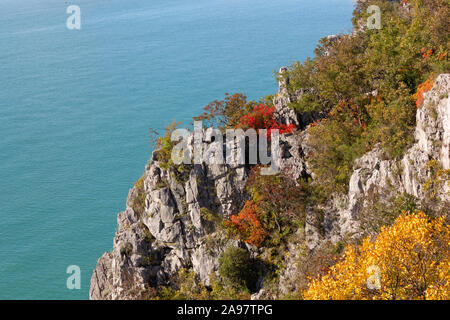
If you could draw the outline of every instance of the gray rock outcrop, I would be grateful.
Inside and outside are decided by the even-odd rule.
[[[256,255],[256,249],[229,239],[215,230],[211,221],[214,217],[227,218],[240,211],[248,197],[245,187],[249,172],[247,166],[224,164],[198,164],[186,166],[181,173],[163,164],[156,150],[143,174],[143,190],[131,189],[128,196],[126,209],[117,218],[118,227],[114,240],[113,250],[102,255],[91,278],[90,299],[134,299],[145,298],[145,293],[150,287],[165,284],[182,268],[190,268],[196,273],[204,284],[208,286],[210,274],[219,268],[218,258],[228,245],[242,246]],[[356,161],[350,181],[348,194],[335,196],[331,202],[323,208],[324,214],[320,233],[316,224],[306,222],[305,235],[306,247],[300,247],[298,242],[289,243],[284,266],[280,272],[279,292],[285,295],[290,289],[290,280],[296,272],[296,256],[305,250],[313,250],[325,240],[335,243],[348,235],[354,236],[360,233],[358,215],[366,205],[370,193],[392,192],[392,184],[397,193],[406,192],[420,199],[425,197],[424,183],[431,177],[429,162],[434,159],[443,169],[450,169],[450,105],[448,97],[450,90],[450,74],[443,74],[438,77],[432,89],[426,93],[423,106],[417,110],[415,137],[416,141],[401,160],[384,160],[381,148],[377,147]],[[314,178],[305,156],[311,151],[307,141],[307,130],[302,130],[281,137],[279,154],[281,171],[296,181],[301,178]],[[303,129],[312,121],[298,114],[288,106],[301,92],[291,95],[287,88],[287,79],[282,78],[274,102],[277,118],[282,123],[288,124],[292,123]],[[449,201],[449,184],[445,183],[436,196],[443,201]],[[277,298],[268,294],[261,280],[260,289],[252,298]],[[193,155],[193,134],[188,140],[189,149]],[[265,255],[263,247],[258,254]],[[141,207],[135,204],[141,200]]]
[[[398,160],[383,160],[383,151],[378,147],[355,161],[355,169],[350,179],[349,190],[347,197],[348,207],[340,213],[340,226],[344,234],[353,234],[358,233],[358,214],[365,205],[369,193],[374,192],[382,193],[389,189],[392,194],[392,186],[395,186],[395,193],[407,193],[422,200],[427,196],[424,187],[426,182],[432,177],[429,165],[430,161],[435,160],[443,170],[449,169],[450,132],[450,104],[448,96],[450,91],[450,74],[441,74],[436,80],[432,89],[424,95],[424,104],[417,110],[416,117],[415,143],[407,151],[403,158]],[[448,183],[443,183],[441,188],[435,196],[445,203],[450,200]]]

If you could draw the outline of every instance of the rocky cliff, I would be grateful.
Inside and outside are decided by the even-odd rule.
[[[215,219],[228,218],[239,211],[248,197],[245,186],[249,173],[248,167],[228,165],[189,165],[182,179],[170,169],[163,169],[156,150],[146,168],[140,183],[130,190],[124,211],[119,214],[117,219],[118,227],[114,240],[113,250],[104,254],[99,260],[91,278],[90,299],[134,299],[145,298],[145,292],[150,288],[170,283],[170,279],[182,268],[193,270],[204,285],[209,286],[211,274],[218,272],[219,258],[227,246],[238,246],[250,252],[253,257],[264,256],[268,254],[264,248],[258,248],[228,237],[212,223]],[[450,74],[441,74],[436,80],[432,89],[426,93],[423,106],[417,110],[416,119],[415,142],[401,159],[385,160],[381,149],[377,147],[356,161],[347,194],[335,194],[329,202],[323,206],[323,216],[318,222],[312,210],[304,228],[297,231],[298,237],[292,237],[285,249],[283,262],[279,267],[279,277],[276,285],[278,290],[269,290],[265,284],[263,270],[252,298],[276,298],[296,290],[296,285],[292,281],[301,266],[300,254],[318,249],[325,242],[337,243],[343,239],[360,236],[362,217],[374,197],[388,198],[403,194],[408,194],[424,201],[429,198],[435,199],[426,203],[438,206],[448,215],[450,197],[448,183],[438,184],[430,198],[429,184],[434,172],[430,163],[445,169],[450,169],[450,104],[448,96],[450,91]],[[286,89],[287,78],[280,81],[279,90],[274,100],[278,122],[297,125],[301,130],[281,137],[279,154],[281,170],[292,179],[315,177],[309,168],[306,156],[310,151],[306,129],[314,117],[297,114],[287,105],[303,92],[298,92],[293,97]],[[192,134],[188,145],[193,148]]]

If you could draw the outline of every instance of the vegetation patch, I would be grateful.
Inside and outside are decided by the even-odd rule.
[[[432,220],[422,212],[416,214],[405,214],[400,216],[391,227],[383,227],[373,243],[370,238],[366,238],[360,246],[348,246],[342,260],[332,267],[326,275],[312,281],[308,289],[303,292],[304,299],[386,299],[390,300],[405,299],[448,299],[450,292],[450,275],[448,271],[450,264],[450,227],[446,225],[443,217]]]
[[[368,14],[366,10],[369,5],[376,5],[380,7],[383,21],[389,21],[380,29],[368,30],[347,35],[340,35],[336,41],[325,38],[321,40],[315,51],[315,56],[302,63],[297,62],[291,65],[287,71],[276,76],[288,78],[288,89],[293,96],[301,92],[296,102],[292,103],[291,107],[300,113],[316,112],[328,116],[309,127],[310,141],[314,152],[308,155],[319,182],[330,187],[323,191],[328,195],[334,191],[346,192],[354,160],[373,148],[375,144],[380,143],[388,158],[400,158],[413,141],[416,108],[423,104],[423,94],[431,89],[436,75],[449,72],[448,50],[449,46],[449,23],[450,7],[446,0],[436,0],[424,1],[420,0],[396,1],[377,1],[357,2],[353,20],[354,27],[358,30],[360,21],[366,21]]]
[[[246,288],[252,291],[255,287],[256,281],[257,280],[256,273],[254,269],[254,262],[249,253],[244,249],[236,247],[228,247],[221,256],[219,260],[219,275],[227,280],[229,285]]]

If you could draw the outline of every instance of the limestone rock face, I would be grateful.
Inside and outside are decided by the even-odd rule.
[[[323,207],[324,216],[321,226],[322,232],[319,231],[313,220],[314,216],[307,215],[305,230],[305,244],[309,250],[314,250],[327,240],[336,243],[344,238],[357,236],[361,234],[359,222],[359,215],[362,209],[367,205],[371,195],[376,194],[383,198],[387,199],[391,196],[406,193],[415,196],[422,202],[426,197],[424,186],[431,177],[430,169],[428,165],[432,159],[437,161],[441,168],[448,170],[450,145],[449,138],[450,114],[450,103],[448,98],[450,91],[450,74],[442,74],[437,78],[433,87],[429,92],[425,93],[423,105],[417,110],[416,119],[415,142],[407,151],[402,159],[392,160],[386,160],[379,145],[355,161],[354,170],[349,183],[349,191],[346,195],[337,194],[328,204]],[[308,163],[303,155],[309,152],[304,131],[294,138],[284,137],[281,141],[287,141],[288,148],[280,146],[285,154],[287,149],[291,154],[287,161],[281,157],[281,163],[287,168],[294,163],[296,168],[290,174],[297,179],[302,171],[314,178],[313,174],[308,171]],[[298,261],[295,254],[302,250],[294,243],[289,245],[285,265],[280,272],[279,290],[281,294],[292,291],[290,279],[295,275]],[[449,183],[444,183],[437,192],[436,197],[444,203],[449,203],[450,199]],[[252,299],[264,299],[268,298],[265,288],[252,295]],[[290,152],[294,146],[301,146],[302,152]],[[448,206],[443,208],[445,214],[450,215]]]
[[[113,288],[112,281],[112,253],[105,252],[99,259],[97,263],[96,269],[94,269],[93,274],[91,279],[90,294],[90,299],[102,300],[108,298],[112,292]]]
[[[155,151],[144,173],[144,209],[138,215],[133,208],[139,196],[137,188],[131,189],[128,196],[126,210],[118,215],[118,229],[114,239],[114,246],[111,253],[105,253],[99,260],[91,280],[90,299],[141,299],[148,286],[163,285],[182,268],[189,267],[199,274],[203,283],[208,284],[210,273],[218,271],[218,260],[223,250],[221,247],[212,248],[205,241],[210,232],[209,223],[202,213],[206,211],[213,215],[220,215],[226,218],[240,210],[246,197],[245,185],[249,171],[244,166],[223,164],[199,165],[189,166],[188,178],[184,180],[179,179],[173,169],[164,169]],[[224,239],[224,244],[232,240]],[[192,139],[187,139],[192,143]]]
[[[449,99],[450,83],[450,74],[442,74],[437,78],[433,87],[429,92],[425,93],[423,106],[418,109],[416,120],[417,124],[415,134],[415,136],[419,150],[433,158],[439,160],[444,170],[450,168],[450,103]]]
[[[297,97],[289,92],[288,87],[289,82],[289,78],[281,77],[279,83],[279,89],[274,99],[274,102],[276,119],[279,123],[288,124],[286,125],[293,124],[298,127],[300,124],[299,120],[295,111],[289,108],[288,105],[292,102],[296,101]],[[281,67],[278,74],[282,75],[287,71],[287,67]]]
[[[280,147],[278,153],[279,163],[281,172],[295,180],[302,178],[306,178],[312,175],[304,156],[310,152],[310,148],[307,143],[307,131],[301,131],[294,134],[288,134],[280,136]]]
[[[298,101],[304,94],[314,91],[310,88],[301,88],[292,93],[289,89],[290,82],[289,77],[286,77],[287,67],[282,67],[278,72],[280,76],[279,81],[279,89],[273,101],[275,109],[275,118],[279,124],[294,124],[299,129],[303,130],[312,122],[325,116],[320,112],[306,112],[299,114],[290,107],[291,104]]]
[[[417,110],[416,117],[415,144],[406,152],[403,158],[398,160],[383,160],[382,152],[379,147],[366,154],[355,162],[355,169],[350,180],[348,196],[348,207],[340,213],[342,233],[347,234],[357,233],[358,227],[356,219],[370,192],[381,193],[395,186],[395,193],[401,193],[405,192],[422,200],[426,197],[424,187],[427,180],[431,178],[431,173],[428,165],[431,160],[436,160],[443,169],[449,169],[450,132],[450,104],[448,96],[450,92],[450,74],[442,74],[436,80],[431,90],[424,95],[424,104]],[[445,182],[436,196],[443,201],[449,201],[449,187]]]
[[[143,190],[131,189],[128,196],[125,210],[117,216],[118,229],[114,238],[112,251],[101,256],[91,278],[90,299],[136,299],[145,298],[146,289],[153,286],[166,284],[182,268],[190,268],[196,273],[204,284],[209,285],[210,275],[218,270],[220,256],[228,245],[245,247],[253,255],[265,255],[264,248],[257,249],[224,237],[211,227],[211,217],[218,216],[225,218],[239,212],[248,197],[245,187],[249,172],[247,166],[228,164],[189,164],[187,171],[182,175],[163,165],[156,150],[145,168]],[[349,185],[349,193],[336,195],[323,209],[324,215],[319,229],[315,221],[316,217],[313,213],[307,214],[304,236],[305,247],[297,240],[287,245],[285,264],[280,271],[279,293],[283,294],[292,290],[290,280],[295,276],[297,256],[305,250],[314,250],[324,241],[335,243],[348,235],[352,236],[359,233],[358,216],[371,193],[390,193],[393,185],[397,193],[405,192],[420,198],[425,197],[424,183],[430,178],[429,160],[436,160],[443,169],[450,169],[450,106],[448,97],[450,90],[450,74],[443,74],[438,77],[432,89],[425,95],[424,104],[417,111],[416,141],[401,160],[385,160],[379,146],[356,161]],[[300,129],[297,133],[280,136],[279,162],[280,170],[291,179],[309,178],[314,176],[309,167],[306,155],[310,153],[306,128],[313,119],[297,113],[287,106],[301,95],[300,91],[293,95],[287,89],[289,79],[281,79],[279,86],[279,91],[274,100],[278,121],[287,124],[293,123]],[[258,285],[261,290],[252,295],[252,299],[277,298],[267,291],[262,278]],[[449,201],[448,184],[444,185],[437,195],[441,200]],[[194,132],[188,138],[188,147],[191,155],[195,154],[194,149]],[[202,148],[208,147],[208,141],[201,140]],[[136,205],[141,200],[141,206]]]

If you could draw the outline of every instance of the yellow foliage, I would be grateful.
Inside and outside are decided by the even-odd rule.
[[[450,299],[450,255],[449,251],[450,239],[450,227],[446,225],[443,217],[432,220],[422,212],[416,214],[402,214],[391,227],[383,227],[373,242],[367,237],[360,246],[347,246],[343,259],[330,269],[329,273],[320,279],[313,279],[308,289],[303,292],[303,298],[308,299],[332,300],[367,299],[382,299],[386,300],[397,299]]]

